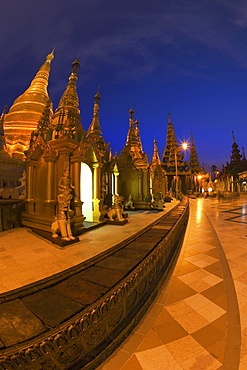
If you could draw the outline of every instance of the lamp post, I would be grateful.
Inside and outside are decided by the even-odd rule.
[[[177,155],[178,151],[182,149],[185,150],[188,148],[188,143],[186,142],[182,143],[181,142],[181,146],[175,148],[175,175],[176,179],[175,192],[176,199],[178,199],[178,170],[177,159]]]
[[[177,152],[179,148],[176,148],[175,151],[175,174],[176,178],[175,191],[175,196],[177,200],[178,197],[178,174],[177,159]]]

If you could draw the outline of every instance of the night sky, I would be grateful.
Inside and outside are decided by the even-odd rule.
[[[109,0],[6,0],[1,2],[0,41],[1,56],[0,61],[0,106],[11,106],[13,102],[28,86],[47,55],[55,46],[55,58],[52,62],[49,87],[49,92],[55,109],[67,83],[72,63],[79,53],[82,67],[79,71],[78,90],[83,128],[88,129],[92,116],[93,98],[99,85],[102,98],[100,102],[100,121],[105,141],[111,143],[114,152],[120,152],[125,143],[129,122],[129,111],[131,103],[140,124],[140,132],[144,151],[147,152],[150,160],[153,150],[153,140],[156,139],[161,156],[165,146],[167,127],[167,113],[170,112],[176,135],[178,141],[188,140],[192,131],[199,159],[209,169],[214,163],[220,169],[230,159],[233,130],[240,150],[245,147],[247,153],[247,2],[243,0]]]

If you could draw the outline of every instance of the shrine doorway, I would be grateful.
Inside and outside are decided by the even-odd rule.
[[[81,163],[81,173],[80,182],[81,200],[83,203],[82,208],[82,212],[85,217],[86,217],[85,221],[92,222],[93,222],[93,207],[92,196],[93,198],[92,189],[92,172],[90,167],[85,163]]]

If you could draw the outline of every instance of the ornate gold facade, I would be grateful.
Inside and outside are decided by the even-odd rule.
[[[129,120],[129,128],[125,145],[118,159],[119,173],[119,184],[120,194],[124,196],[127,200],[131,194],[132,195],[135,207],[138,208],[148,208],[150,204],[150,175],[147,154],[143,151],[140,137],[139,122],[134,120],[134,112],[132,107],[129,112],[130,117]]]
[[[120,155],[114,157],[103,137],[99,117],[99,110],[100,94],[97,90],[94,100],[92,121],[87,131],[82,127],[79,106],[79,99],[76,87],[80,65],[78,58],[73,62],[67,85],[57,107],[53,115],[52,103],[47,92],[50,64],[54,57],[53,52],[47,56],[45,63],[40,68],[27,90],[17,98],[8,113],[4,112],[4,130],[5,136],[3,145],[5,156],[21,159],[26,168],[26,208],[22,217],[23,225],[38,230],[49,232],[54,218],[59,212],[59,183],[67,170],[71,185],[71,197],[69,213],[71,218],[72,231],[75,235],[80,234],[85,228],[84,221],[95,222],[103,222],[108,208],[112,206],[114,193],[123,196],[126,202],[131,197],[134,203],[135,208],[150,208],[151,195],[155,190],[166,192],[164,172],[156,160],[149,165],[147,156],[142,147],[138,120],[134,121],[134,110],[130,110],[129,128],[126,143]]]
[[[155,196],[158,193],[164,193],[164,194],[168,193],[168,189],[167,182],[166,173],[163,168],[162,170],[161,163],[158,151],[157,142],[158,141],[154,140],[154,150],[152,158],[150,165],[150,190],[151,194]]]
[[[64,175],[64,171],[67,171],[73,188],[71,206],[73,213],[71,221],[74,235],[80,234],[84,228],[83,221],[99,222],[102,220],[105,208],[104,201],[107,192],[112,194],[112,185],[106,190],[104,185],[106,176],[111,168],[111,162],[109,158],[108,148],[102,136],[98,114],[100,96],[98,92],[95,96],[93,118],[88,133],[82,128],[79,107],[79,101],[76,89],[77,73],[80,64],[77,59],[72,65],[72,69],[67,86],[61,98],[53,117],[50,117],[50,102],[48,101],[37,127],[31,136],[30,147],[26,154],[27,176],[27,186],[26,211],[23,215],[23,224],[33,229],[49,231],[53,219],[57,212],[59,191],[58,185]],[[83,191],[82,183],[86,183],[91,199]],[[85,216],[86,201],[90,205]],[[82,177],[83,168],[86,168],[86,175]]]

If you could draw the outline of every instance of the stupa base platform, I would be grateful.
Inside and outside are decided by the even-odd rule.
[[[107,219],[106,223],[108,224],[115,225],[124,225],[129,222],[127,221],[129,220],[125,219],[120,221],[121,220],[116,220],[112,221],[108,219]]]
[[[79,237],[75,236],[74,239],[66,240],[62,239],[62,237],[61,236],[55,237],[57,238],[52,237],[52,233],[44,230],[34,229],[32,229],[32,232],[52,242],[52,243],[61,247],[63,247],[76,243],[80,241]]]

